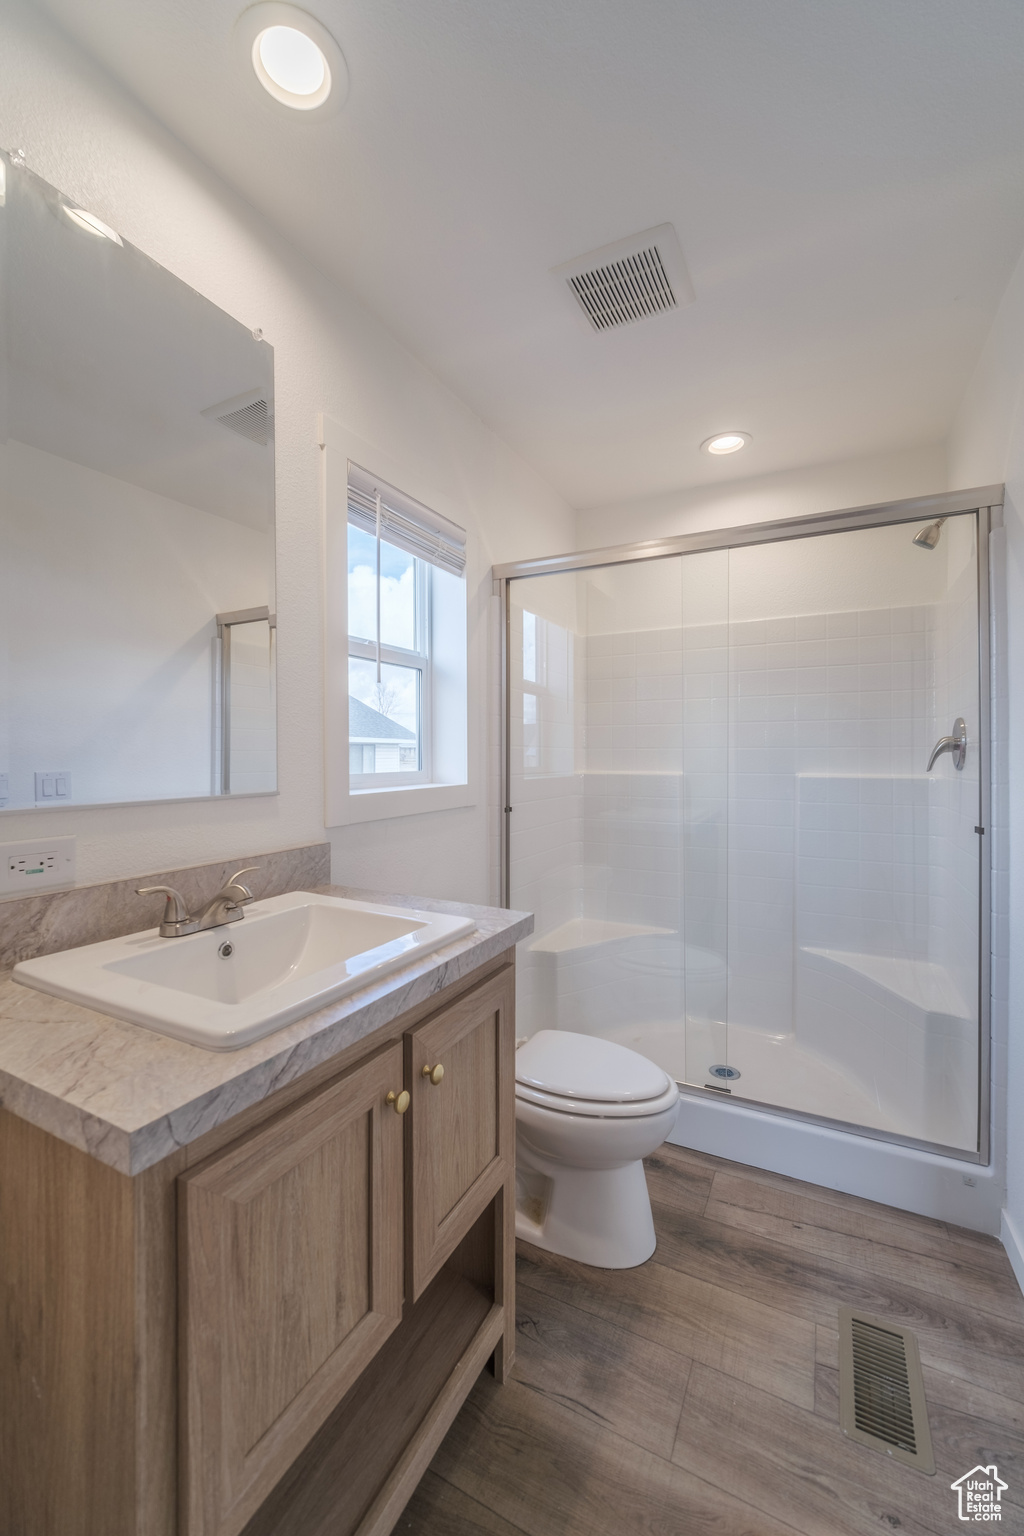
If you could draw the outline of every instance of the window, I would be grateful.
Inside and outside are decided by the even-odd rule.
[[[348,485],[348,602],[349,786],[352,793],[451,781],[452,729],[460,736],[464,778],[465,696],[465,532],[459,527],[350,463]],[[462,720],[458,725],[458,703],[450,694],[458,681]]]
[[[349,637],[349,766],[352,785],[375,776],[401,774],[403,783],[429,780],[429,732],[425,706],[431,693],[429,637],[430,577],[428,563],[350,524],[348,542]],[[381,641],[377,645],[378,618]]]

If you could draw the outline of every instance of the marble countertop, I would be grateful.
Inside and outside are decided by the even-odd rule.
[[[477,930],[411,965],[242,1049],[228,1053],[208,1051],[13,983],[10,971],[0,972],[0,1106],[128,1175],[140,1172],[397,1018],[511,947],[533,930],[533,916],[520,912],[330,885],[315,888],[332,895],[473,917]]]

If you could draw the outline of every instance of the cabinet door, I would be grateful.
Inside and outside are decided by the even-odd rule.
[[[419,1295],[504,1182],[513,1160],[514,1130],[514,969],[509,968],[406,1036],[407,1085],[411,1094],[411,1276],[413,1299]],[[435,1084],[429,1074],[441,1066],[444,1073]]]
[[[387,1093],[401,1091],[402,1048],[396,1044],[180,1179],[183,1508],[185,1536],[235,1536],[400,1321],[402,1304],[403,1119],[386,1103]]]

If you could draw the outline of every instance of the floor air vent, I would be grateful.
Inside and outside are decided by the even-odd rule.
[[[911,1331],[843,1307],[839,1314],[840,1354],[840,1421],[843,1432],[850,1438],[881,1451],[931,1476],[935,1471],[917,1342]]]
[[[663,225],[589,253],[554,270],[556,276],[565,281],[594,330],[601,332],[680,307],[693,301],[694,295],[681,250],[672,225]]]

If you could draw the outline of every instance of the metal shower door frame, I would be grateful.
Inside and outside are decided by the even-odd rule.
[[[501,786],[500,889],[502,906],[510,907],[511,757],[511,583],[521,579],[764,544],[970,513],[977,516],[978,540],[977,578],[978,588],[979,793],[980,803],[979,867],[978,1064],[978,1143],[972,1152],[755,1100],[715,1095],[716,1102],[737,1104],[763,1112],[986,1166],[991,1158],[991,837],[992,606],[989,534],[1001,521],[1004,487],[997,484],[965,490],[811,515],[494,565],[492,569],[493,589],[500,602],[500,748]],[[704,1097],[704,1088],[682,1082],[680,1092]]]
[[[231,739],[230,724],[231,696],[231,631],[234,626],[266,621],[271,632],[276,631],[277,619],[266,604],[243,610],[238,610],[216,614],[217,671],[215,697],[215,721],[216,753],[214,794],[226,796],[231,795],[230,774]],[[275,754],[277,746],[275,731]],[[275,765],[275,783],[277,770]]]

